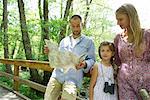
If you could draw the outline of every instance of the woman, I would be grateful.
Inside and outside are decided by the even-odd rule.
[[[119,66],[118,80],[119,98],[121,100],[141,100],[141,98],[139,92],[142,89],[146,89],[149,93],[150,91],[150,30],[143,29],[141,28],[139,18],[137,12],[135,8],[132,4],[124,4],[116,10],[116,14],[117,24],[125,31],[122,33],[117,35],[114,41],[115,46],[117,51],[115,56],[116,58],[115,60],[117,65]]]

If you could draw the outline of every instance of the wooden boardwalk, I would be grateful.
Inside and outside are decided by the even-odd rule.
[[[0,86],[0,100],[26,100],[16,94],[3,87]]]

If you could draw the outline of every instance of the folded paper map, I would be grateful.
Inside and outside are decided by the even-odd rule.
[[[48,47],[49,51],[48,55],[50,66],[53,68],[62,68],[64,72],[66,72],[71,68],[76,69],[75,65],[79,64],[79,63],[82,59],[83,61],[86,55],[84,54],[80,56],[78,56],[72,53],[73,52],[65,51],[60,51],[58,48],[58,44],[50,40],[45,39],[46,46]]]

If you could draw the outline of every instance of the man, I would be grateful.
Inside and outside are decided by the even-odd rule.
[[[71,35],[66,37],[61,41],[59,46],[59,50],[63,51],[66,50],[71,52],[79,56],[84,55],[86,55],[85,60],[81,61],[81,63],[77,65],[76,66],[77,70],[70,68],[66,74],[65,72],[64,74],[63,69],[59,68],[54,69],[54,70],[47,86],[47,88],[45,94],[45,100],[58,100],[59,95],[61,94],[61,99],[64,100],[76,100],[77,90],[77,88],[80,88],[82,84],[83,74],[84,73],[88,73],[90,68],[92,67],[95,62],[95,47],[93,41],[86,36],[82,34],[81,35],[82,23],[82,18],[78,15],[73,15],[70,20],[70,25],[72,32],[72,34]],[[45,53],[46,53],[50,52],[46,46],[45,49]]]

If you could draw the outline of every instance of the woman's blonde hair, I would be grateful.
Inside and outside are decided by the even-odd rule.
[[[130,22],[130,26],[129,26],[133,35],[133,40],[134,38],[133,42],[135,46],[136,51],[137,50],[140,50],[141,43],[143,42],[143,34],[140,23],[139,17],[137,11],[133,5],[131,4],[125,4],[123,5],[116,10],[116,14],[126,14],[128,17]]]

